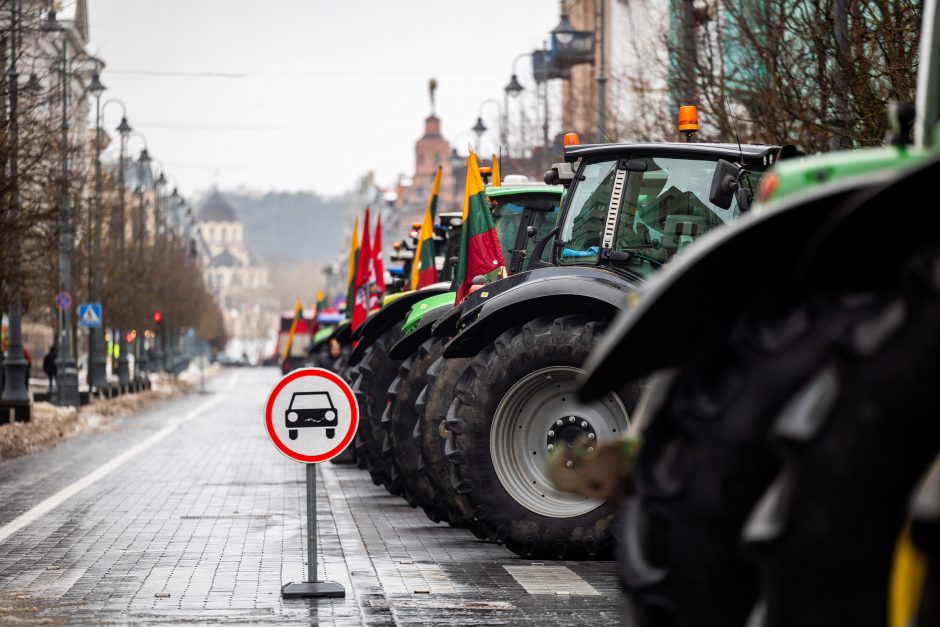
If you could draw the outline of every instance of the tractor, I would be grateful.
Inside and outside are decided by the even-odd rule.
[[[621,314],[583,367],[591,373],[580,392],[584,400],[603,398],[626,383],[653,376],[632,435],[641,442],[622,509],[618,564],[629,595],[626,623],[649,626],[940,625],[940,429],[936,391],[940,378],[940,223],[928,200],[930,187],[940,174],[940,14],[935,0],[924,2],[916,107],[893,107],[893,132],[888,147],[822,155],[779,165],[763,179],[762,203],[751,216],[709,238],[651,285],[632,309]]]
[[[581,145],[573,133],[566,138],[565,160],[548,171],[545,181],[568,186],[558,226],[541,238],[531,253],[527,270],[471,292],[460,306],[449,310],[431,327],[432,335],[449,340],[428,370],[427,388],[418,399],[419,420],[414,433],[423,444],[423,459],[445,509],[479,536],[505,544],[513,552],[529,558],[579,559],[609,556],[613,545],[614,503],[561,492],[549,479],[545,464],[554,451],[572,446],[581,436],[596,444],[615,439],[627,430],[643,384],[637,381],[606,392],[600,400],[583,403],[577,396],[587,354],[602,341],[610,322],[661,269],[694,252],[696,239],[739,218],[747,209],[764,171],[789,150],[780,146],[700,143],[693,142]],[[624,359],[642,364],[657,351],[649,349]],[[699,314],[693,307],[678,313],[693,319]]]

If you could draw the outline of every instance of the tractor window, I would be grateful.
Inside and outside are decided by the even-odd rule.
[[[708,199],[716,161],[705,159],[686,159],[658,157],[632,160],[645,162],[648,168],[642,172],[631,172],[628,177],[620,213],[614,250],[633,253],[633,257],[628,263],[633,270],[645,275],[667,262],[709,230],[730,222],[741,214],[735,200],[727,211],[714,205]],[[756,190],[760,173],[751,172],[749,180]]]
[[[529,259],[537,243],[550,231],[557,226],[559,207],[557,203],[551,211],[532,211],[532,215],[529,226],[535,227],[537,231],[537,235],[533,238],[527,239],[526,252],[526,258]],[[543,252],[542,261],[550,261],[551,246],[546,246]]]
[[[511,202],[498,202],[493,209],[493,213],[496,224],[496,230],[503,256],[504,261],[508,264],[511,256],[511,249],[515,245],[516,239],[520,226],[524,209],[521,205]]]
[[[567,243],[560,254],[560,264],[590,264],[598,261],[603,228],[615,176],[617,160],[613,159],[587,163],[580,170],[572,196],[561,232],[561,239]]]

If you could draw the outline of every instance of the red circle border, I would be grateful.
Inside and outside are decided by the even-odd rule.
[[[357,401],[348,383],[334,373],[324,369],[308,367],[295,370],[284,376],[275,386],[269,395],[265,409],[265,423],[268,434],[274,444],[281,453],[294,460],[304,463],[319,463],[330,460],[343,452],[351,442],[358,428],[359,416],[359,410]],[[351,409],[350,428],[345,436],[336,447],[320,455],[304,455],[297,453],[286,446],[277,435],[273,426],[273,407],[275,399],[288,383],[307,376],[313,376],[329,380],[341,389],[347,400]]]

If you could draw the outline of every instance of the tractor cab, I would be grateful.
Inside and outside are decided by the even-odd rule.
[[[540,241],[540,260],[530,266],[602,266],[639,279],[645,279],[680,254],[705,233],[733,221],[746,211],[764,173],[776,160],[781,147],[773,145],[689,143],[570,145],[565,148],[565,163],[555,165],[546,175],[546,181],[568,183],[567,198],[558,230],[551,233],[552,247],[551,252],[542,250],[548,241]]]

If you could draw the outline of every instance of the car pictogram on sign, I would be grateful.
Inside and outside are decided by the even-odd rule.
[[[328,392],[297,392],[292,395],[289,407],[285,413],[285,425],[289,428],[288,435],[292,441],[298,438],[298,429],[312,427],[326,427],[325,433],[327,438],[332,439],[335,435],[335,429],[338,425],[337,412],[332,400]]]

